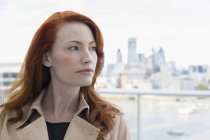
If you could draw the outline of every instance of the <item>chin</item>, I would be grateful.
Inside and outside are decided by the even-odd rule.
[[[86,81],[80,85],[82,86],[80,87],[88,86],[92,84],[92,80],[90,81]]]

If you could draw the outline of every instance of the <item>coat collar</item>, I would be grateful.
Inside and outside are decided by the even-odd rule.
[[[16,128],[18,128],[22,126],[22,125],[28,121],[34,111],[37,111],[38,112],[40,116],[44,116],[43,115],[41,104],[42,99],[46,92],[46,89],[44,89],[34,101],[32,104],[28,104],[23,107],[22,108],[23,112],[23,116],[22,120],[21,120],[16,123],[15,124]],[[75,115],[79,115],[84,111],[85,111],[85,115],[88,116],[89,116],[89,106],[84,98],[84,96],[81,92],[80,94],[80,102],[78,110]]]
[[[39,139],[49,139],[48,136],[47,128],[44,116],[42,111],[41,104],[42,99],[45,93],[45,90],[43,90],[34,102],[30,105],[24,106],[23,109],[24,114],[22,120],[16,123],[17,133],[18,138],[21,139],[32,139],[30,140]],[[97,128],[79,116],[85,109],[86,116],[87,115],[89,115],[89,106],[85,100],[83,94],[81,94],[80,99],[80,103],[78,111],[76,113],[70,123],[65,135],[64,140],[73,140],[71,139],[78,140],[96,140],[100,131],[101,130]],[[26,124],[27,120],[29,120],[35,110],[40,116],[39,117],[27,125],[23,125]]]

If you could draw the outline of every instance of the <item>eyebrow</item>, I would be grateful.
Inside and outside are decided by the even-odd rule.
[[[75,40],[70,40],[72,41],[68,41],[65,43],[70,43],[71,42],[79,44],[82,44],[82,42]],[[92,41],[88,44],[92,44],[95,43],[96,45],[96,41]]]

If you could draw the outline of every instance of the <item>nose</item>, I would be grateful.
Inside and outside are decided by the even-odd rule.
[[[91,63],[92,61],[92,57],[89,51],[85,51],[83,54],[82,59],[82,63]]]

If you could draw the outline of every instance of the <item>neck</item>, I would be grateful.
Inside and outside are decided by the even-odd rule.
[[[61,88],[54,86],[51,84],[50,84],[47,91],[46,90],[46,94],[42,102],[43,111],[46,116],[50,120],[54,121],[65,120],[65,122],[69,118],[75,114],[78,109],[80,101],[80,96],[79,92],[80,88],[79,87],[75,87]],[[50,115],[50,119],[49,117]]]

